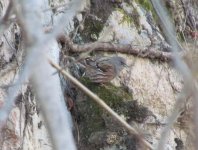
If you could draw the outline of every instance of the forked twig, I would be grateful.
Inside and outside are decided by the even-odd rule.
[[[172,52],[169,52],[161,51],[155,48],[150,47],[150,48],[143,49],[135,48],[134,46],[130,45],[125,45],[112,43],[102,42],[98,42],[88,43],[80,45],[73,43],[73,42],[70,38],[63,35],[59,35],[57,39],[57,40],[62,42],[66,44],[70,48],[69,51],[74,53],[79,52],[77,53],[86,52],[90,50],[95,51],[114,52],[118,52],[126,54],[133,55],[144,58],[155,59],[157,59],[163,61],[168,62],[173,60],[173,56]],[[180,53],[181,56],[184,54]]]
[[[114,111],[100,98],[95,94],[92,92],[86,87],[71,75],[60,67],[60,66],[54,63],[49,59],[48,58],[49,63],[63,75],[66,77],[85,93],[97,103],[104,109],[123,126],[126,130],[132,134],[138,135],[137,136],[144,145],[150,149],[153,149],[152,145],[145,140],[145,139],[140,136],[139,132],[132,127],[124,120]]]

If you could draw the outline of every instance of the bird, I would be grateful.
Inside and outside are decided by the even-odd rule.
[[[126,63],[125,59],[122,57],[117,56],[114,56],[110,57],[89,57],[85,59],[83,64],[85,65],[85,77],[86,77],[92,81],[90,82],[97,83],[105,83],[109,82],[117,76],[122,69],[126,66],[127,66]]]

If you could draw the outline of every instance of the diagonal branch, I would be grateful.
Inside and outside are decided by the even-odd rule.
[[[60,71],[60,73],[67,77],[69,80],[73,82],[73,83],[97,103],[104,109],[124,127],[129,133],[137,135],[137,136],[144,145],[150,149],[153,149],[152,145],[145,140],[145,139],[141,137],[139,132],[132,127],[124,120],[114,111],[100,98],[95,94],[92,92],[86,87],[82,84],[80,82],[67,72],[63,70],[60,66],[54,63],[49,59],[50,60],[48,60],[51,65],[59,71]]]

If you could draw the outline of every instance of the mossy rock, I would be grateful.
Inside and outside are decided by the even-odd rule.
[[[148,10],[152,11],[153,9],[153,7],[150,1],[151,0],[136,0],[136,2],[138,2],[142,7],[148,11]]]
[[[81,32],[80,33],[84,41],[85,42],[96,41],[98,39],[99,35],[103,28],[106,22],[106,21],[116,6],[117,5],[108,0],[100,1],[102,0],[91,0],[90,3],[91,1],[90,14],[92,15],[87,15],[87,16],[84,23],[84,30]],[[93,37],[94,35],[94,39]]]
[[[138,122],[140,123],[144,121],[147,116],[150,116],[150,112],[147,108],[140,105],[139,105],[137,101],[133,100],[131,93],[129,93],[122,87],[117,87],[111,84],[112,83],[102,84],[91,83],[89,79],[83,77],[80,80],[83,84],[102,99],[116,112],[120,115],[124,115],[128,122],[133,121]],[[120,130],[122,133],[123,129],[122,126],[119,125],[117,121],[108,114],[107,114],[105,110],[100,107],[99,105],[83,93],[81,93],[78,97],[82,97],[81,101],[78,99],[76,106],[77,106],[78,110],[79,119],[78,126],[82,142],[89,147],[94,146],[89,144],[89,138],[91,137],[92,133],[96,133],[102,131],[106,132],[111,131],[120,133]]]
[[[131,100],[133,99],[131,94],[130,94],[126,91],[125,91],[123,87],[117,87],[111,84],[112,83],[103,84],[99,84],[90,82],[90,80],[86,78],[81,78],[81,82],[88,88],[93,92],[95,93],[102,99],[111,107],[114,109],[117,109],[115,108],[120,107],[120,104],[124,102],[123,101]]]
[[[105,125],[102,115],[104,112],[104,110],[94,102],[93,101],[93,100],[86,96],[86,100],[79,102],[77,102],[77,106],[79,111],[80,121],[80,123],[82,127],[80,132],[84,135],[85,135],[83,139],[87,141],[88,137],[94,132],[100,131],[105,129]],[[102,85],[90,82],[90,80],[86,78],[81,78],[81,82],[88,88],[93,92],[95,93],[101,98],[113,109],[118,112],[119,112],[119,108],[123,103],[125,101],[132,100],[132,96],[124,90],[122,89],[124,88],[116,87],[110,83],[103,85]]]
[[[149,1],[151,0],[136,0],[136,2],[140,4],[145,10],[150,11],[151,11],[154,19],[156,22],[158,19],[157,14],[156,13],[151,2]]]
[[[130,25],[134,23],[136,26],[136,22],[139,21],[139,16],[136,12],[136,14],[135,13],[131,13],[133,14],[131,15],[128,14],[122,9],[120,8],[116,8],[115,10],[124,15],[123,16],[121,23],[128,23],[126,24]],[[132,15],[136,15],[133,17]]]
[[[84,40],[92,41],[97,40],[97,39],[99,36],[99,34],[102,30],[104,26],[104,23],[100,21],[96,20],[94,20],[90,17],[86,18],[88,19],[85,19],[84,27],[85,27],[83,31],[82,38],[83,36]],[[95,35],[96,37],[96,39],[93,39],[91,35]]]

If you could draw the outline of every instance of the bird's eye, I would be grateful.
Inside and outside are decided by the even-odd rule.
[[[121,61],[121,64],[124,65],[125,65],[125,62]]]
[[[127,64],[126,63],[122,61],[121,64],[122,66],[127,67]]]

